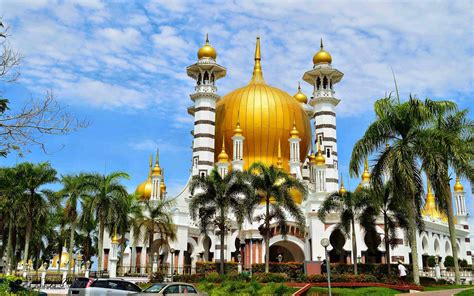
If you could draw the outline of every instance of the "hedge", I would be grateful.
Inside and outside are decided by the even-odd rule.
[[[212,272],[218,272],[220,269],[220,263],[218,262],[196,262],[196,273],[205,274]],[[225,271],[226,273],[231,272],[237,272],[238,270],[238,263],[234,262],[225,262],[224,267],[225,265]]]
[[[283,263],[270,263],[269,266],[269,272],[272,273],[282,273],[286,274],[288,278],[295,279],[299,278],[300,276],[304,274],[304,264],[300,262],[287,262]],[[252,267],[252,272],[257,273],[264,273],[265,271],[265,264],[263,263],[261,264],[253,264]]]

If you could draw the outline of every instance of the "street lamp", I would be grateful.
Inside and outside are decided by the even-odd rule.
[[[279,255],[278,253],[277,259],[279,263],[281,263],[283,259],[283,255],[280,253]]]
[[[171,256],[172,254],[171,259],[171,282],[173,282],[174,268],[173,269],[174,257],[175,250],[176,249],[172,248],[170,250]]]
[[[242,265],[241,261],[242,257],[240,251],[237,255],[238,265],[238,273],[241,273],[242,271]]]
[[[327,272],[328,288],[328,292],[329,296],[332,296],[331,290],[330,275],[330,264],[327,248],[329,246],[330,242],[327,238],[323,238],[320,243],[324,247],[325,251],[326,265]]]

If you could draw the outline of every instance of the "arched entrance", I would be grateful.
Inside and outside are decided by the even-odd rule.
[[[274,243],[270,247],[270,262],[279,262],[279,255],[281,255],[281,262],[304,262],[304,253],[302,249],[295,243],[291,241],[287,240],[283,240]]]
[[[212,242],[210,238],[206,235],[203,240],[203,247],[204,251],[203,256],[203,260],[208,262],[213,260],[213,257],[214,253],[209,251],[211,250]]]
[[[331,263],[346,263],[346,251],[343,249],[346,239],[342,232],[338,229],[335,229],[331,234],[329,238],[332,249],[329,253]]]
[[[383,253],[378,250],[378,246],[380,245],[381,241],[381,239],[378,233],[374,232],[367,232],[364,238],[364,241],[368,249],[364,252],[365,258],[366,263],[382,263],[382,261]]]

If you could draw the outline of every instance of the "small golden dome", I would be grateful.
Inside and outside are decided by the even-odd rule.
[[[316,157],[314,153],[315,152],[311,152],[311,153],[308,157],[310,165],[311,164],[315,164],[316,162]]]
[[[241,128],[239,120],[238,119],[236,126],[234,130],[234,136],[242,136],[243,134],[243,129]]]
[[[218,156],[218,162],[223,163],[227,163],[229,159],[229,157],[225,150],[225,137],[223,137],[222,149],[219,155]]]
[[[293,125],[293,127],[291,131],[290,132],[290,138],[299,138],[299,132],[296,127],[296,122],[294,122]]]
[[[162,183],[161,181],[160,188],[160,192],[162,193],[166,192],[166,186],[164,181],[164,179]]]
[[[464,192],[464,190],[463,186],[460,181],[459,177],[456,177],[456,182],[454,186],[454,191],[457,192]]]
[[[209,44],[208,35],[207,33],[206,36],[206,41],[205,45],[198,50],[198,59],[205,58],[209,58],[216,59],[217,55],[216,50]]]
[[[298,81],[298,91],[294,96],[295,99],[299,102],[303,104],[307,104],[308,100],[307,96],[303,93],[302,94],[300,84]]]
[[[159,165],[159,152],[157,149],[155,164],[151,172],[151,175],[152,177],[157,176],[161,176],[162,172],[162,171]]]
[[[362,175],[362,181],[365,182],[369,182],[370,180],[370,175],[368,161],[368,157],[366,157],[364,167],[364,171]]]
[[[313,57],[313,63],[314,65],[322,63],[331,64],[332,60],[332,58],[330,54],[326,51],[324,50],[322,38],[321,40],[320,49]]]
[[[117,235],[116,233],[115,233],[111,240],[111,243],[114,244],[118,244],[120,243],[120,239]]]
[[[432,190],[431,185],[428,179],[427,180],[427,194],[426,196],[424,208],[422,210],[422,215],[442,220],[442,221],[447,222],[447,217],[445,213],[440,212],[437,205],[436,204],[435,197],[432,193]]]
[[[63,251],[61,255],[60,269],[61,268],[66,268],[69,261],[69,253],[65,251]],[[57,269],[58,267],[59,255],[57,254],[53,257],[51,266],[53,269]],[[70,263],[72,267],[73,265],[74,267],[74,258],[72,258]]]
[[[343,180],[341,175],[341,185],[339,191],[340,194],[345,194],[347,192],[344,186]]]
[[[315,164],[319,166],[320,165],[325,165],[325,158],[322,153],[320,147],[320,143],[318,138],[317,151],[318,149],[318,151],[315,157]]]
[[[152,161],[152,155],[150,155],[149,168],[149,174],[147,180],[146,180],[138,185],[136,189],[135,194],[137,195],[138,199],[143,200],[151,198],[152,184],[151,180],[152,168],[153,159]]]

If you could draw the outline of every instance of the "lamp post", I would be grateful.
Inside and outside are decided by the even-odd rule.
[[[242,273],[242,263],[241,261],[242,257],[240,251],[237,256],[238,264],[238,272],[239,274]]]
[[[176,249],[172,248],[170,250],[171,256],[172,254],[171,259],[171,265],[170,263],[171,271],[171,282],[173,282],[174,268],[173,269],[174,260],[174,256],[175,250]]]
[[[85,277],[88,278],[89,278],[90,270],[91,262],[88,260],[85,265],[86,270],[85,271]]]
[[[159,271],[157,270],[158,268],[158,253],[156,252],[154,252],[153,255],[152,274],[155,270],[155,272]]]
[[[332,296],[331,290],[330,275],[330,263],[328,255],[327,248],[329,246],[330,242],[327,238],[323,238],[320,243],[324,247],[325,251],[326,265],[327,272],[328,288],[328,292],[329,296]]]
[[[281,263],[283,259],[283,255],[280,253],[279,255],[278,253],[277,259],[279,263]]]

